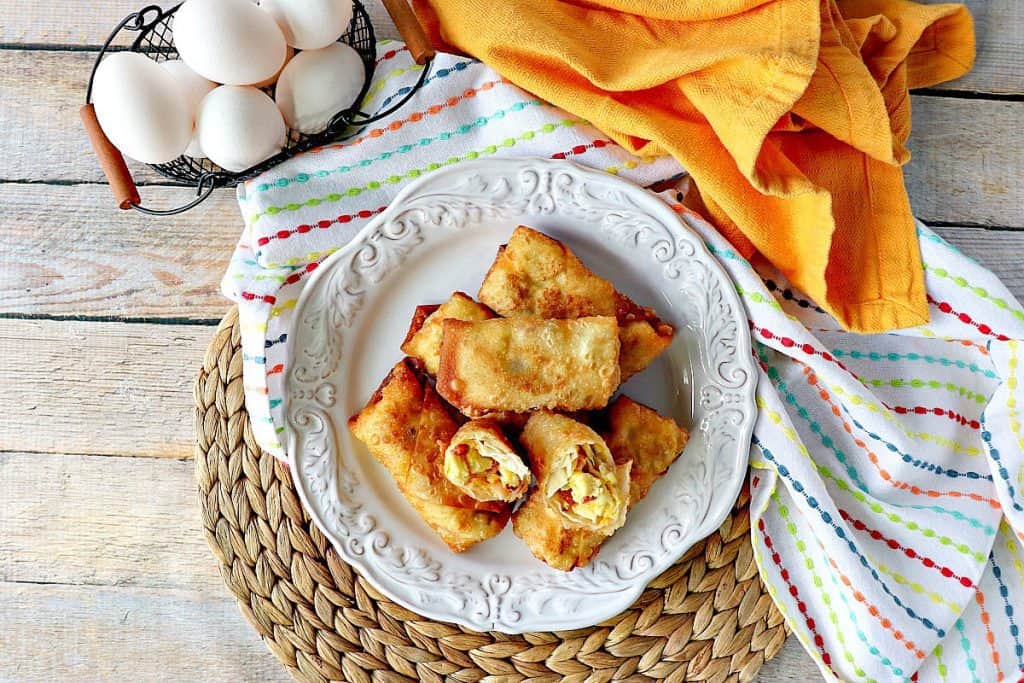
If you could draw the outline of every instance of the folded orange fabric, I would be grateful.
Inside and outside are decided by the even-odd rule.
[[[587,120],[639,155],[673,154],[695,179],[705,208],[726,236],[748,257],[758,251],[852,331],[877,332],[928,322],[920,254],[901,169],[910,156],[904,146],[911,127],[908,88],[923,87],[961,76],[974,62],[973,20],[963,5],[925,5],[899,0],[515,0],[469,6],[459,0],[414,0],[415,8],[436,46],[476,56],[518,85]]]

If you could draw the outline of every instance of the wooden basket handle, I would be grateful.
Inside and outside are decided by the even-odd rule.
[[[411,55],[416,63],[421,65],[434,57],[436,53],[418,19],[408,4],[406,0],[383,0],[384,5],[401,35],[406,43]]]
[[[80,116],[88,136],[120,209],[125,210],[129,209],[141,202],[137,187],[121,153],[110,141],[99,124],[93,103],[89,103],[80,108]]]

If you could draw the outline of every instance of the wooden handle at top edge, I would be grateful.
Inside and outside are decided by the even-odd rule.
[[[430,58],[434,57],[436,53],[418,19],[408,4],[406,0],[383,0],[384,5],[404,40],[415,62],[422,65]]]
[[[122,154],[110,141],[102,129],[98,121],[94,106],[90,103],[83,106],[80,110],[80,115],[85,129],[120,209],[125,210],[130,209],[132,204],[139,204],[141,200],[136,186]]]

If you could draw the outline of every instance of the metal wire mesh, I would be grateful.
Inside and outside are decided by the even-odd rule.
[[[354,123],[364,123],[369,117],[359,111],[359,104],[363,99],[373,76],[376,55],[374,31],[366,10],[358,0],[354,0],[353,18],[347,30],[339,40],[355,49],[363,62],[365,73],[363,89],[350,108],[335,115],[326,130],[309,136],[289,129],[286,145],[280,153],[253,167],[238,173],[228,172],[207,159],[196,159],[183,155],[170,162],[152,166],[156,171],[171,179],[195,185],[200,189],[209,183],[219,187],[233,186],[258,174],[299,153],[336,140],[344,136]],[[131,49],[144,54],[158,62],[180,58],[172,40],[173,21],[177,6],[165,12],[154,7],[140,11],[144,23]],[[273,85],[263,89],[273,97]],[[146,14],[152,10],[156,16],[152,19]]]

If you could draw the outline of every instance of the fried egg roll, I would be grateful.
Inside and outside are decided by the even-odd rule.
[[[509,518],[510,508],[507,504],[476,501],[451,484],[443,475],[443,452],[460,426],[452,413],[429,384],[416,371],[410,359],[403,359],[391,371],[363,409],[349,419],[348,426],[353,435],[367,446],[371,453],[391,474],[403,495],[426,522],[453,551],[460,552],[501,532]]]
[[[478,292],[479,300],[504,317],[577,318],[581,317],[615,315],[620,325],[621,355],[620,359],[622,382],[644,369],[670,344],[674,335],[674,327],[660,320],[652,309],[642,307],[614,289],[611,283],[593,273],[561,242],[522,225],[514,231],[507,244],[501,247]]]
[[[603,408],[620,382],[618,326],[614,317],[589,317],[570,320],[548,320],[533,318],[496,319],[476,322],[445,319],[437,381],[438,393],[469,417],[476,417],[499,411],[523,412],[538,409],[570,411]]]
[[[499,424],[506,432],[516,436],[520,433],[532,413],[525,412],[497,411],[488,413],[480,418],[490,420]]]
[[[478,292],[478,298],[493,310],[505,317],[530,315],[545,318],[572,318],[615,314],[614,288],[611,283],[593,273],[563,243],[525,226],[519,226],[513,233],[507,244],[501,247]]]
[[[478,419],[462,425],[452,438],[444,454],[444,474],[451,483],[476,500],[513,502],[521,498],[528,488],[532,479],[531,472],[513,446],[498,423],[489,419]]]
[[[619,362],[623,382],[644,369],[671,344],[675,331],[672,326],[661,321],[653,309],[640,306],[624,295],[615,292],[616,317],[620,327],[620,340],[621,348]]]
[[[566,525],[565,521],[545,500],[541,492],[535,487],[529,494],[524,502],[513,515],[512,524],[515,534],[523,540],[535,557],[555,569],[565,571],[586,566],[598,552],[602,543],[610,536]]]
[[[606,415],[608,428],[604,438],[619,470],[628,465],[628,495],[627,510],[645,497],[653,484],[681,454],[690,434],[672,420],[623,395],[611,405]],[[609,535],[568,526],[553,508],[546,504],[539,488],[535,488],[513,516],[513,530],[527,543],[534,555],[553,568],[566,571],[585,566],[592,560]]]
[[[607,414],[608,429],[604,437],[616,463],[631,462],[629,493],[629,506],[635,505],[647,495],[652,484],[665,473],[682,452],[689,438],[689,431],[679,426],[673,419],[662,416],[654,410],[625,396],[620,396],[609,407]]]
[[[617,467],[612,454],[602,438],[590,428],[565,416],[547,412],[538,412],[530,418],[520,438],[537,481],[537,490],[547,505],[570,526],[609,535],[623,525],[628,499],[628,475],[628,462],[621,468]]]
[[[422,362],[427,372],[433,377],[438,373],[439,356],[442,334],[442,321],[449,318],[470,321],[485,320],[496,316],[485,306],[476,302],[465,293],[456,291],[444,305],[426,305],[417,307],[401,349],[405,354]]]

